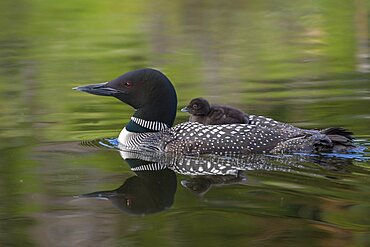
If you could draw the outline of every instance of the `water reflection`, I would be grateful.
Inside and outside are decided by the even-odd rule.
[[[215,185],[219,185],[220,186],[230,184],[246,184],[247,182],[247,177],[245,173],[241,171],[238,171],[238,172],[235,176],[231,175],[217,175],[193,176],[187,179],[185,179],[181,181],[181,185],[187,189],[201,198],[203,198],[206,193]]]
[[[247,172],[259,170],[266,171],[283,172],[287,174],[296,174],[325,179],[337,179],[344,174],[349,174],[353,172],[364,172],[362,168],[352,165],[352,160],[318,155],[292,155],[276,156],[257,154],[232,157],[212,155],[188,156],[181,154],[175,154],[118,150],[121,156],[135,173],[135,176],[129,177],[118,189],[107,191],[99,191],[81,195],[80,198],[93,198],[109,200],[115,207],[129,214],[145,215],[159,212],[170,208],[174,201],[177,184],[177,174],[186,175],[180,182],[182,186],[202,199],[214,186],[243,185],[250,185]],[[317,219],[318,209],[306,209],[307,205],[290,205],[293,213],[301,212],[303,206],[305,212],[312,211],[312,219]],[[343,186],[348,188],[351,186]]]
[[[144,160],[148,162],[144,163],[137,163],[133,166],[131,166],[131,170],[136,171],[159,170],[164,168],[168,168],[179,174],[193,176],[239,176],[241,171],[256,170],[273,171],[290,172],[304,174],[308,175],[323,176],[322,169],[342,173],[350,172],[346,168],[352,165],[352,160],[347,158],[337,158],[333,157],[329,158],[323,155],[273,155],[255,154],[232,156],[220,156],[211,154],[194,156],[179,154],[173,154],[149,152],[142,152],[124,151],[120,150],[121,157],[127,161],[138,160]]]
[[[109,200],[117,208],[127,213],[139,215],[144,215],[162,211],[170,207],[173,203],[177,185],[177,179],[175,173],[171,170],[165,169],[158,171],[144,171],[136,172],[136,175],[129,178],[117,189],[109,191],[100,191],[82,195],[81,198],[96,198]],[[143,163],[147,163],[144,160]]]

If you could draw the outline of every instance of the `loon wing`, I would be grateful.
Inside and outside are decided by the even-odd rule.
[[[254,125],[240,124],[214,125],[202,125],[202,124],[186,122],[165,131],[167,136],[171,133],[172,137],[168,140],[163,148],[165,152],[172,152],[188,154],[205,154],[209,153],[220,154],[238,154],[261,153],[268,153],[280,143],[302,135],[301,131],[284,131],[280,129],[266,128]]]

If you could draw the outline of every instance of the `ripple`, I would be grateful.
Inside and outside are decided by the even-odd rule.
[[[80,144],[85,147],[105,148],[120,150],[118,148],[118,139],[116,138],[97,138],[99,139],[95,139],[86,141],[82,141]]]

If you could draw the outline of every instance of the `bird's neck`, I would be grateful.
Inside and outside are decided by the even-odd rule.
[[[153,88],[153,89],[140,97],[144,97],[143,98],[138,106],[132,106],[137,109],[134,114],[126,128],[129,132],[131,130],[137,132],[154,132],[163,130],[163,129],[172,127],[176,117],[177,105],[177,97],[176,92],[172,84],[168,80],[168,83],[158,87]]]
[[[166,128],[172,127],[176,116],[177,106],[176,93],[172,96],[164,97],[158,97],[154,100],[152,100],[143,106],[136,110],[132,117],[130,122],[126,127],[127,130],[131,130],[137,132],[151,132],[160,131]]]
[[[127,131],[136,133],[151,132],[156,132],[161,131],[170,127],[171,127],[164,123],[159,121],[152,121],[136,117],[132,116],[130,121],[125,127]]]

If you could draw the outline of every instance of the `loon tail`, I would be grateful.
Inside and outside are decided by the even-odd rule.
[[[352,138],[353,133],[343,128],[339,127],[329,127],[331,128],[327,128],[320,131],[321,133],[327,135],[327,136],[332,142],[334,146],[333,149],[338,151],[339,150],[343,150],[355,147],[353,143],[353,136]]]

